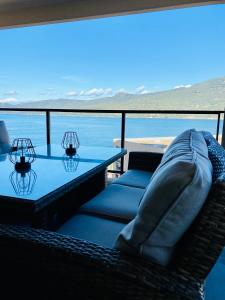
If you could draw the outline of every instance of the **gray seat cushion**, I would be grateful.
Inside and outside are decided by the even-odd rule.
[[[138,208],[140,202],[145,190],[143,189],[117,184],[111,184],[104,190],[95,197],[82,206],[79,211],[80,212],[95,214],[123,220],[126,222],[132,220],[136,215]]]
[[[65,235],[69,235],[79,239],[85,240],[107,247],[112,248],[114,244],[118,234],[125,225],[122,223],[94,216],[82,214],[78,214],[71,218],[56,231]]]
[[[154,261],[162,265],[169,265],[177,243],[196,217],[205,201],[211,187],[212,179],[212,166],[208,156],[207,146],[202,133],[194,130],[188,130],[177,137],[165,153],[159,166],[153,175],[140,204],[137,215],[131,222],[124,227],[120,234],[116,243],[116,247],[126,252],[134,253]]]
[[[117,183],[115,184],[120,184],[130,186],[141,188],[146,188],[149,183],[153,173],[151,172],[144,171],[140,170],[127,170],[126,172],[117,179],[115,179],[112,183],[112,184]]]

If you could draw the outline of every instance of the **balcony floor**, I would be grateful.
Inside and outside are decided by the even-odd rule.
[[[224,250],[208,277],[206,284],[206,300],[224,300],[225,298],[225,248]]]

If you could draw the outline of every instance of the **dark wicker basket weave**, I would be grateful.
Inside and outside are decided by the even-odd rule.
[[[22,226],[0,224],[0,245],[1,253],[0,257],[1,275],[1,291],[5,299],[14,299],[15,295],[17,299],[75,299],[96,300],[106,299],[139,300],[162,299],[166,300],[191,299],[204,299],[204,284],[208,274],[214,265],[225,244],[225,181],[217,181],[212,187],[205,204],[199,215],[194,223],[179,243],[176,254],[170,266],[166,268],[139,258],[125,255],[114,249],[108,249],[86,241],[79,240],[69,236],[65,236],[54,232]],[[140,153],[130,153],[129,162],[129,168],[148,170],[153,172],[161,160],[163,154]],[[221,170],[216,159],[213,163],[213,170],[217,172],[216,177],[217,179]],[[214,139],[210,138],[214,144]]]
[[[4,275],[1,281],[3,287],[12,286],[17,287],[17,295],[28,299],[32,295],[32,299],[69,299],[180,299],[204,299],[204,280],[214,264],[225,243],[225,183],[218,181],[213,187],[206,203],[200,215],[188,234],[183,240],[183,251],[178,253],[177,258],[170,268],[165,268],[139,258],[122,255],[119,251],[106,248],[71,237],[48,231],[13,225],[0,225],[1,269]],[[15,293],[15,289],[7,289],[8,294]]]

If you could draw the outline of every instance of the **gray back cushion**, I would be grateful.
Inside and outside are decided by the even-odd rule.
[[[177,243],[184,233],[189,227],[199,212],[209,192],[212,182],[212,166],[208,156],[207,145],[201,132],[191,129],[184,132],[177,137],[168,148],[164,155],[160,164],[154,173],[140,204],[137,215],[134,219],[123,228],[118,237],[115,246],[121,250],[130,253],[139,255],[154,261],[162,265],[169,265]]]

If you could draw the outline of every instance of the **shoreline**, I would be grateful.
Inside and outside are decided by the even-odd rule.
[[[162,114],[151,116],[143,114],[131,114],[127,113],[126,115],[126,119],[161,119],[166,120],[164,119],[183,120],[218,120],[217,116],[214,117],[209,115],[203,115],[199,116],[194,114],[195,115],[191,115],[191,114],[187,116],[183,114],[179,115],[180,114],[172,114],[170,115],[166,114]],[[116,114],[104,113],[100,114],[84,113],[74,113],[68,112],[70,113],[60,112],[51,112],[51,117],[60,117],[64,116],[71,117],[76,117],[83,118],[81,117],[98,118],[116,118],[120,119],[121,118],[121,114]],[[9,115],[18,115],[39,116],[45,116],[45,112],[22,112],[24,111],[19,112],[15,111],[16,112],[10,111],[0,111],[0,116]],[[222,115],[220,119],[221,121],[224,119]]]

